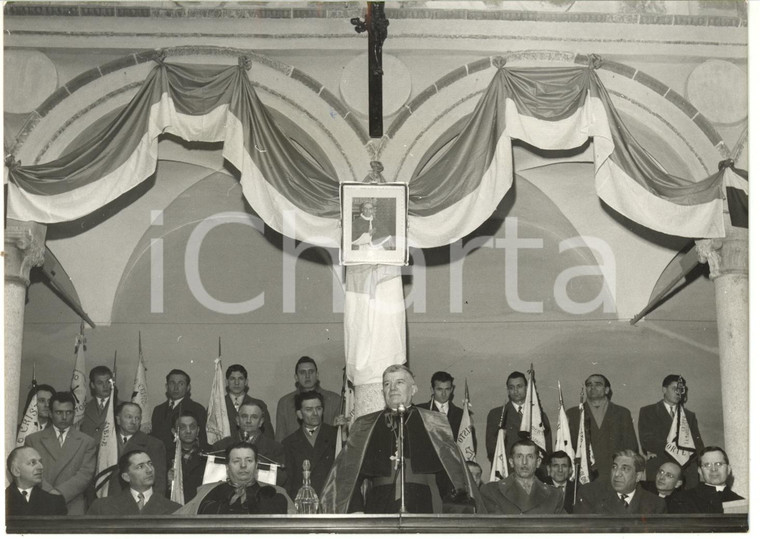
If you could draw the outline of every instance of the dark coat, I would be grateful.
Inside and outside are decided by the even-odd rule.
[[[630,412],[627,408],[609,402],[607,410],[601,426],[597,425],[587,402],[585,406],[585,414],[590,425],[590,432],[587,432],[587,438],[591,443],[596,463],[595,467],[598,472],[600,480],[609,479],[611,472],[614,452],[628,448],[638,453],[638,443]],[[572,407],[567,412],[568,421],[571,433],[573,446],[577,448],[577,442],[580,414],[578,407]]]
[[[271,419],[266,403],[247,394],[246,393],[243,399],[243,404],[256,404],[263,411],[264,421],[261,428],[262,434],[274,440],[274,428],[272,424]],[[225,404],[231,431],[234,432],[237,428],[237,412],[231,399],[227,393],[225,396]]]
[[[221,483],[206,494],[200,502],[197,514],[287,514],[289,505],[287,497],[276,490],[273,486],[256,483],[246,489],[246,504],[237,501],[233,504],[229,503],[234,493],[234,488],[227,483]]]
[[[30,493],[28,503],[25,497],[21,494],[13,483],[5,489],[6,505],[6,516],[32,516],[63,515],[67,514],[66,502],[63,496],[51,494],[36,486],[31,489],[27,489]]]
[[[453,437],[456,441],[463,416],[463,409],[456,406],[453,402],[449,402],[449,407],[446,415],[452,430]],[[416,404],[417,407],[432,411],[437,411],[437,409],[433,403],[432,397],[429,401],[422,403]]]
[[[172,454],[175,450],[174,436],[172,432],[177,419],[182,411],[190,411],[195,415],[198,421],[199,431],[198,438],[202,447],[207,446],[206,429],[207,412],[205,408],[200,404],[192,400],[188,397],[184,397],[174,409],[169,409],[168,400],[159,405],[154,407],[151,420],[151,430],[150,435],[162,441],[165,447],[167,455]]]
[[[681,490],[676,490],[669,495],[664,497],[660,495],[657,489],[655,481],[644,481],[639,483],[643,489],[656,495],[665,501],[667,506],[667,513],[675,513],[678,511],[674,511],[671,503],[674,497]]]
[[[130,451],[139,450],[148,454],[151,459],[154,469],[155,482],[153,487],[154,493],[164,495],[167,487],[166,451],[164,445],[160,440],[141,431],[139,431],[132,435],[125,446],[122,442],[122,438],[117,431],[118,453],[119,457]],[[111,475],[108,490],[109,497],[110,496],[122,491],[122,487],[118,470],[114,470]]]
[[[656,458],[648,459],[646,463],[646,478],[650,481],[654,481],[660,465],[665,462],[677,462],[664,450],[673,420],[661,400],[657,403],[642,407],[639,412],[638,425],[639,438],[643,452],[651,452],[657,454]],[[698,468],[696,455],[705,447],[699,431],[697,419],[694,413],[684,408],[686,419],[696,446],[693,459],[684,468],[684,481],[687,488],[692,488],[698,484]]]
[[[728,488],[725,488],[722,492],[718,492],[714,487],[701,483],[697,487],[679,492],[673,496],[671,503],[674,513],[723,513],[723,502],[740,500],[745,499]]]
[[[575,485],[575,481],[568,480],[565,486],[564,493],[564,502],[563,507],[567,513],[572,514],[574,505]],[[547,476],[542,479],[543,482],[553,488],[559,488],[554,486],[554,484],[551,478]]]
[[[627,507],[624,506],[617,494],[608,480],[598,480],[578,487],[578,498],[573,514],[661,514],[667,512],[666,503],[663,499],[645,490],[641,486],[637,485],[633,498]]]
[[[262,433],[256,440],[254,444],[258,452],[258,461],[268,464],[273,462],[285,466],[285,453],[282,445],[271,438],[265,437]],[[221,452],[236,443],[241,441],[240,431],[236,428],[233,432],[232,436],[224,438],[213,444],[212,450]],[[284,468],[279,468],[277,476],[277,484],[281,486],[287,481],[288,470]]]
[[[108,406],[104,407],[103,411],[99,411],[96,398],[92,398],[86,405],[84,411],[84,416],[80,425],[79,430],[91,437],[99,444],[102,433],[102,427],[105,422],[108,410]],[[115,398],[114,409],[120,401]]]
[[[544,484],[535,477],[529,494],[517,483],[517,476],[511,475],[506,478],[498,481],[484,484],[480,489],[488,514],[560,514],[565,512],[563,505],[564,501],[562,492],[554,487]]]
[[[291,498],[295,499],[297,493],[303,482],[303,460],[308,459],[310,463],[310,479],[311,485],[319,497],[335,458],[335,448],[337,436],[337,428],[323,423],[318,430],[314,446],[312,446],[303,430],[299,428],[297,431],[286,437],[282,444],[285,452],[285,464],[287,472],[287,482],[283,485]]]
[[[295,397],[298,393],[298,389],[281,397],[278,402],[276,412],[276,425],[275,438],[278,442],[282,442],[286,437],[300,429],[300,422],[297,417],[295,407]],[[323,396],[323,423],[333,425],[334,420],[340,413],[341,405],[342,401],[341,396],[318,385],[315,390]]]
[[[486,427],[486,448],[489,461],[492,463],[496,446],[498,431],[500,427],[499,423],[502,414],[502,410],[506,407],[506,411],[504,423],[506,428],[505,449],[509,453],[511,445],[520,439],[519,432],[522,419],[510,401],[504,405],[494,408],[488,413]],[[549,452],[553,451],[552,440],[552,429],[546,414],[542,411],[541,417],[545,429],[544,434],[546,447]]]
[[[93,439],[72,427],[67,433],[63,448],[59,444],[54,428],[48,428],[28,436],[25,441],[26,446],[32,447],[38,451],[44,465],[42,488],[48,491],[55,489],[59,491],[66,500],[68,515],[83,515],[85,511],[85,505],[84,492],[93,478],[96,470],[97,446]]]
[[[154,490],[150,498],[141,511],[139,509],[129,489],[127,488],[116,494],[113,494],[103,498],[99,498],[93,502],[87,513],[88,516],[121,516],[134,515],[139,516],[171,514],[182,506],[177,503],[169,500]]]

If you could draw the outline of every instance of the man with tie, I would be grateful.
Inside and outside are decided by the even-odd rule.
[[[573,470],[573,465],[569,456],[565,451],[560,450],[552,453],[547,457],[547,476],[544,480],[545,483],[554,487],[562,490],[564,494],[564,508],[567,513],[573,513],[575,489],[575,482],[569,479]]]
[[[118,453],[120,457],[131,451],[138,450],[148,454],[152,463],[154,479],[153,490],[163,495],[166,493],[167,482],[166,465],[166,452],[164,444],[156,438],[141,431],[140,430],[142,411],[138,403],[124,402],[118,405],[115,410],[117,433]],[[123,489],[120,481],[121,473],[118,469],[113,472],[109,481],[109,495],[117,493]]]
[[[114,377],[111,369],[106,366],[101,365],[93,368],[89,374],[89,384],[91,393],[93,398],[85,405],[84,416],[80,425],[80,431],[95,439],[100,444],[102,427],[105,422],[111,391],[110,380]],[[115,397],[114,407],[119,402],[115,395]]]
[[[586,435],[591,445],[596,463],[596,469],[599,481],[608,482],[615,452],[626,449],[638,453],[638,443],[630,412],[627,408],[611,403],[612,391],[610,381],[602,374],[592,374],[585,381],[586,402],[584,403]],[[566,411],[570,428],[573,446],[577,448],[577,439],[579,430],[580,414],[578,407],[573,407]]]
[[[665,500],[647,491],[637,484],[644,473],[645,464],[644,459],[640,454],[629,449],[614,452],[612,469],[608,480],[598,480],[579,486],[577,502],[573,514],[613,514],[617,515],[636,514],[659,514],[667,512]]]
[[[455,387],[453,383],[454,379],[450,374],[444,371],[439,371],[434,373],[431,379],[431,399],[427,402],[415,405],[433,411],[437,411],[445,414],[451,427],[453,436],[456,440],[463,415],[463,409],[456,406],[452,401],[452,399]]]
[[[519,434],[527,392],[527,380],[523,372],[515,371],[508,376],[506,383],[508,400],[504,405],[492,409],[488,414],[486,428],[486,448],[489,461],[493,462],[499,428],[505,428],[505,448],[509,448],[520,438]],[[546,448],[551,448],[552,437],[550,428],[545,428],[544,435]],[[550,424],[547,415],[542,411],[542,424],[548,427]],[[511,465],[508,471],[512,472]]]
[[[83,515],[85,511],[84,491],[94,476],[97,456],[97,444],[91,437],[73,428],[74,412],[75,405],[73,395],[69,392],[58,392],[52,396],[50,407],[52,426],[42,431],[26,436],[25,445],[34,448],[40,455],[44,466],[42,488],[51,494],[62,495],[66,501],[68,515]]]
[[[7,459],[7,469],[13,482],[5,490],[6,506],[6,516],[29,516],[62,515],[67,515],[66,502],[62,495],[55,495],[44,491],[41,487],[44,467],[40,454],[34,449],[30,447],[19,447],[12,450]]]
[[[234,424],[237,425],[231,436],[221,439],[212,446],[213,451],[219,453],[240,441],[246,441],[257,449],[257,460],[265,464],[275,463],[284,466],[285,462],[284,450],[281,444],[269,437],[265,437],[261,429],[264,423],[264,412],[258,404],[250,402],[242,404],[237,413]],[[287,478],[287,470],[278,467],[277,484],[283,485]]]
[[[717,446],[707,446],[700,453],[698,459],[700,483],[697,487],[679,492],[672,499],[671,506],[676,513],[724,513],[723,502],[743,500],[743,497],[731,490],[728,483],[731,472],[731,468],[727,454],[723,449]]]
[[[316,391],[308,391],[296,395],[297,416],[301,422],[301,428],[287,437],[283,442],[285,457],[285,464],[288,479],[284,486],[291,498],[294,500],[302,483],[303,460],[308,460],[310,464],[310,477],[311,485],[320,496],[325,481],[334,461],[337,435],[337,428],[322,422],[323,412],[323,396]]]
[[[225,375],[227,383],[227,393],[225,397],[226,408],[229,422],[231,427],[236,424],[236,419],[240,405],[251,403],[255,404],[260,408],[263,413],[263,422],[260,430],[263,435],[271,439],[275,438],[274,429],[266,403],[249,395],[248,376],[247,370],[241,365],[234,364],[227,368]]]
[[[199,439],[202,446],[206,447],[206,422],[207,414],[205,408],[200,404],[192,400],[190,396],[191,389],[190,382],[190,377],[186,372],[179,369],[173,369],[166,376],[166,401],[154,407],[151,420],[151,435],[161,440],[164,444],[167,455],[174,454],[175,448],[173,430],[177,420],[183,411],[191,411],[198,421],[199,433]]]
[[[540,464],[541,460],[538,447],[531,440],[523,439],[515,442],[511,447],[509,459],[514,472],[502,480],[487,483],[480,489],[488,514],[558,514],[565,513],[563,506],[564,496],[560,489],[554,488],[538,480],[535,473]]]
[[[642,407],[639,413],[638,425],[639,439],[646,458],[646,479],[655,482],[660,465],[664,462],[677,462],[665,449],[668,436],[679,406],[690,430],[696,449],[692,459],[683,467],[685,488],[692,488],[698,485],[698,467],[696,463],[696,456],[704,447],[699,430],[697,419],[694,413],[683,406],[686,401],[688,390],[685,381],[679,374],[669,374],[662,381],[662,400],[656,403]]]
[[[128,487],[117,493],[95,500],[88,511],[88,516],[125,516],[130,515],[141,516],[171,514],[182,506],[165,498],[160,491],[154,490],[155,472],[150,456],[146,452],[139,450],[126,451],[118,460],[118,470],[120,477]]]

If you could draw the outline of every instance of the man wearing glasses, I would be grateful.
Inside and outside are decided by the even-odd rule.
[[[715,446],[707,446],[700,452],[698,461],[699,467],[698,471],[701,482],[697,487],[681,492],[674,496],[671,504],[672,512],[681,513],[724,513],[723,503],[745,499],[729,489],[728,482],[731,472],[728,456],[722,448]]]
[[[83,515],[85,511],[84,492],[94,475],[96,466],[97,444],[91,437],[72,427],[75,405],[73,395],[68,392],[59,392],[52,396],[50,404],[52,427],[30,435],[26,438],[25,445],[34,448],[40,454],[44,466],[42,488],[49,493],[64,496],[69,515]]]

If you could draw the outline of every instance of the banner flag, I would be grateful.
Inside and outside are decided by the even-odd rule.
[[[152,431],[151,416],[148,399],[147,380],[147,369],[144,360],[141,342],[141,336],[138,332],[138,350],[139,356],[132,394],[131,402],[140,405],[142,412],[142,421],[140,426],[140,430],[148,434]]]
[[[584,388],[579,406],[580,414],[578,441],[576,451],[576,455],[580,460],[580,464],[578,474],[578,479],[580,484],[586,484],[590,482],[594,479],[594,471],[593,467],[595,463],[592,446],[590,442],[587,438],[585,408],[584,404],[585,400],[585,388]]]
[[[470,401],[467,380],[465,380],[465,397],[463,401],[463,415],[457,435],[457,444],[466,460],[475,460],[476,456],[476,451],[474,441],[474,427],[471,422],[470,411],[471,406]]]
[[[563,397],[560,383],[558,379],[559,399],[559,410],[557,423],[556,438],[554,451],[563,451],[569,455],[571,464],[575,462],[575,452],[572,443],[571,433],[568,419],[564,407]],[[570,479],[574,479],[575,471],[575,467],[572,465]]]
[[[215,369],[208,409],[206,429],[208,445],[212,445],[222,439],[231,436],[231,431],[225,403],[225,380],[220,357],[214,359]]]
[[[507,453],[505,447],[505,429],[501,428],[497,434],[497,442],[490,474],[489,482],[497,481],[501,479],[505,478],[509,475],[508,468]]]
[[[182,449],[178,434],[175,433],[175,451],[173,469],[173,477],[171,485],[170,500],[183,505],[185,504],[184,495],[182,460]]]
[[[526,393],[525,408],[520,427],[520,435],[526,437],[535,443],[540,449],[544,458],[547,453],[546,443],[544,434],[545,428],[542,421],[542,412],[535,385],[535,375],[532,364],[528,373],[527,395]]]
[[[84,321],[81,321],[79,334],[76,336],[75,345],[75,362],[70,385],[70,389],[74,397],[75,403],[75,414],[73,426],[78,429],[84,417],[88,387],[88,380],[85,371],[85,363],[86,339],[84,335]]]
[[[103,425],[98,453],[95,483],[96,495],[100,498],[108,496],[109,485],[109,481],[112,471],[118,466],[118,445],[116,435],[116,429],[114,415],[115,381],[110,379],[111,390],[107,408],[106,419]]]
[[[677,412],[674,416],[668,436],[665,448],[666,452],[672,456],[682,467],[695,455],[696,447],[688,422],[683,411],[683,406],[679,404]]]
[[[19,428],[17,434],[15,447],[20,447],[24,445],[27,435],[34,433],[39,431],[37,395],[35,391],[30,400]]]

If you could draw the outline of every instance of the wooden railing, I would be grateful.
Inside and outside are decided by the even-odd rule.
[[[727,515],[649,515],[637,517],[570,515],[529,516],[469,515],[380,515],[251,516],[237,515],[228,516],[206,515],[189,517],[185,516],[126,517],[11,517],[6,520],[6,533],[236,533],[305,533],[312,532],[335,533],[363,532],[380,533],[408,532],[485,533],[594,533],[649,532],[748,532],[748,514],[732,514]]]

